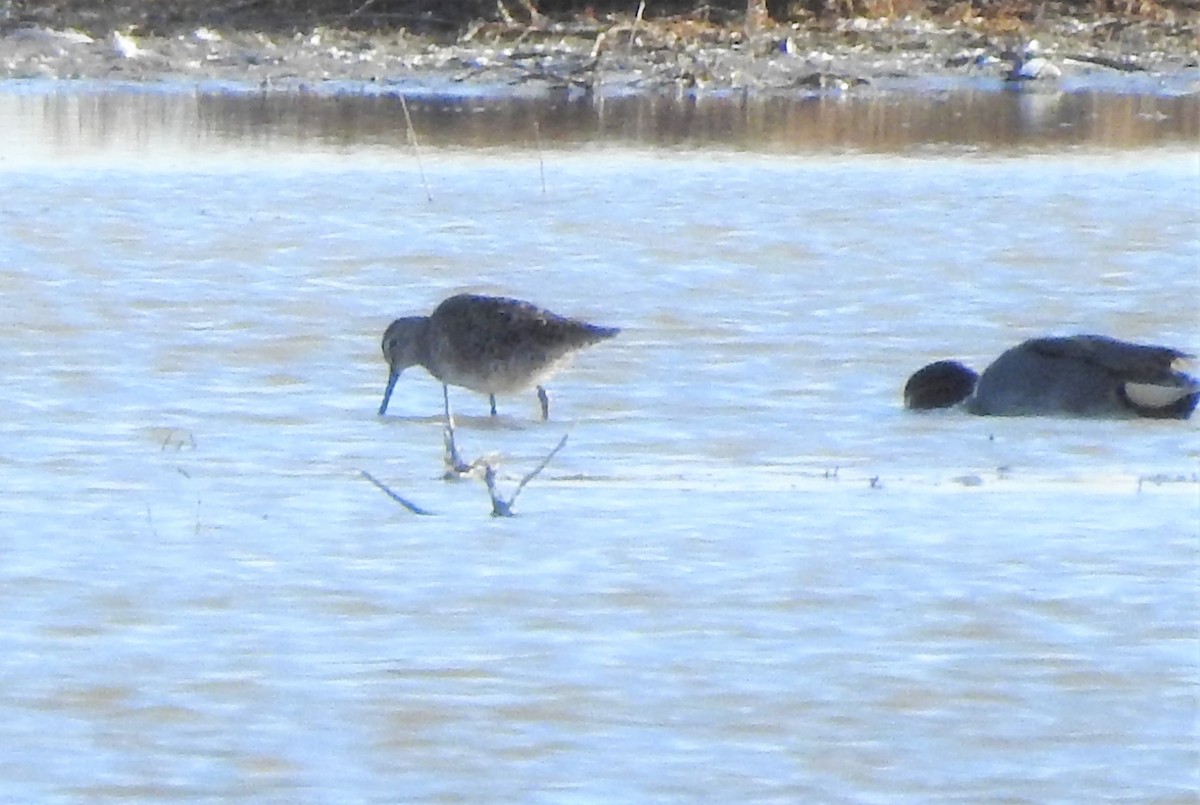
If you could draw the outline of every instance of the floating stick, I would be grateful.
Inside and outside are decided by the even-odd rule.
[[[411,512],[417,515],[427,516],[434,514],[409,501],[392,490],[365,470],[361,470],[361,475],[394,500],[399,503]]]
[[[569,435],[564,435],[557,445],[540,463],[535,469],[523,477],[512,494],[507,501],[500,497],[495,485],[495,470],[490,464],[484,463],[485,471],[484,480],[493,504],[493,510],[492,515],[498,517],[510,517],[514,516],[512,509],[516,499],[524,487],[546,467],[552,459],[566,444]]]

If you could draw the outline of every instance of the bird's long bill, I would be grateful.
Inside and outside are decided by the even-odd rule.
[[[377,415],[381,416],[385,414],[387,407],[395,385],[400,376],[400,372],[390,372],[383,399]]]

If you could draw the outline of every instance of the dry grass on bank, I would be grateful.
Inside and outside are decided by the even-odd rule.
[[[823,27],[847,17],[897,19],[910,16],[975,25],[988,32],[1017,31],[1049,18],[1073,17],[1085,20],[1114,17],[1128,23],[1150,23],[1187,26],[1195,37],[1200,0],[950,0],[720,0],[713,2],[647,2],[640,14],[636,0],[613,2],[568,0],[274,0],[9,0],[2,23],[7,28],[27,24],[75,28],[100,34],[116,29],[137,29],[143,33],[170,34],[202,26],[275,32],[305,31],[320,27],[374,30],[403,28],[420,34],[453,36],[480,22],[532,27],[572,20],[584,24],[637,22],[647,25],[690,25],[700,29],[742,29],[748,21],[757,27],[783,23]]]

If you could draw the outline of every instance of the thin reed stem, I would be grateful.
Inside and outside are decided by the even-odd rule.
[[[539,168],[541,183],[542,195],[545,196],[547,191],[546,186],[545,167],[544,163],[542,143],[540,135],[540,125],[538,121],[534,121],[534,130],[539,162]]]
[[[428,202],[432,204],[432,197],[423,167],[423,163],[420,150],[419,143],[411,115],[404,94],[399,95],[402,110],[406,121],[407,133],[415,154],[422,183]]]

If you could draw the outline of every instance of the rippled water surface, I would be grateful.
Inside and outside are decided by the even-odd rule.
[[[776,138],[671,138],[565,135],[537,112],[475,141],[444,120],[415,152],[400,131],[331,123],[348,108],[331,102],[281,128],[287,105],[205,119],[204,99],[13,90],[0,95],[6,133],[0,206],[0,424],[2,663],[0,793],[9,801],[174,800],[577,802],[1191,801],[1200,783],[1197,609],[1200,578],[1200,440],[1197,422],[977,419],[957,410],[917,416],[899,407],[905,376],[928,360],[955,356],[981,368],[1008,346],[1037,333],[1101,332],[1200,351],[1200,158],[1185,143],[1197,104],[1141,100],[1181,132],[1147,144],[1029,139],[797,145],[797,114]],[[502,398],[495,422],[479,394],[452,390],[464,453],[494,456],[508,491],[567,433],[568,445],[520,495],[515,519],[493,519],[482,483],[442,483],[441,387],[417,368],[400,380],[387,417],[376,416],[385,378],[378,337],[392,317],[424,312],[461,289],[505,292],[624,330],[618,338],[589,350],[550,383],[551,422],[540,423],[534,394]],[[437,515],[413,516],[362,478],[364,469]]]

